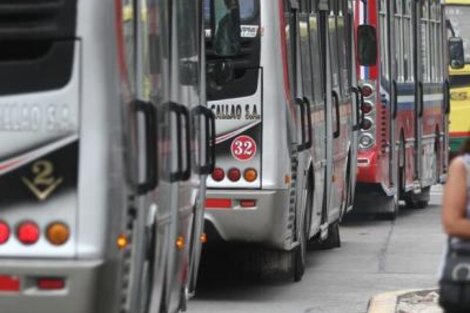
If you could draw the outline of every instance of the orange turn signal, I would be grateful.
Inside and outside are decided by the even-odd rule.
[[[124,234],[120,234],[117,239],[116,241],[117,247],[121,250],[125,249],[129,244],[129,240],[128,236]]]
[[[185,245],[185,241],[183,237],[181,236],[179,236],[176,240],[176,247],[181,250],[184,249]]]
[[[207,234],[206,233],[202,233],[200,237],[201,244],[202,243],[204,244],[208,242]]]
[[[69,228],[66,224],[58,222],[53,222],[55,223],[50,224],[46,232],[46,236],[49,242],[54,245],[59,246],[64,244],[69,240],[70,236],[70,232]]]
[[[244,175],[244,179],[248,182],[253,182],[257,179],[258,175],[257,171],[255,169],[251,168],[250,168],[246,170],[245,169]]]

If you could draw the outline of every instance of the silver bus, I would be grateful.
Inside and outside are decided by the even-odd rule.
[[[202,5],[201,1],[121,0],[39,0],[1,3],[0,39],[3,43],[0,59],[0,296],[0,311],[5,313],[42,312],[110,313],[121,312],[176,312],[185,308],[189,272],[194,271],[194,255],[200,243],[206,177],[213,169],[214,116],[206,106],[203,48]]]
[[[257,267],[260,261],[265,270],[276,268],[288,273],[296,280],[300,280],[304,272],[307,241],[319,239],[325,248],[340,247],[339,223],[345,213],[351,209],[355,180],[356,134],[359,129],[358,107],[361,101],[360,93],[355,85],[354,45],[352,27],[352,3],[348,1],[278,0],[274,1],[240,0],[241,45],[228,51],[219,47],[220,38],[216,26],[206,27],[207,73],[207,94],[209,105],[216,117],[216,168],[208,180],[205,227],[209,242],[230,242],[255,245],[263,248],[259,258],[253,256],[253,267]],[[210,7],[206,4],[206,26],[210,23]]]

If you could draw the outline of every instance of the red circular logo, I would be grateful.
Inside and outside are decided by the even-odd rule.
[[[257,149],[256,143],[253,138],[243,135],[234,139],[231,145],[231,150],[233,157],[239,161],[248,161],[252,159],[256,155]]]

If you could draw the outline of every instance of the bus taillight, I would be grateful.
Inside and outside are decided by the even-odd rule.
[[[241,177],[241,171],[237,168],[232,168],[228,171],[228,175],[227,175],[230,181],[235,182],[239,181]]]
[[[68,240],[70,236],[70,232],[68,226],[62,223],[58,222],[54,223],[52,223],[47,229],[46,233],[48,241],[52,244],[57,246],[65,244]]]
[[[4,244],[9,240],[10,236],[10,228],[8,224],[2,221],[0,221],[0,244]]]
[[[25,245],[31,245],[35,243],[39,240],[40,235],[40,231],[38,225],[33,222],[24,222],[18,227],[17,232],[17,236],[19,241]]]
[[[373,88],[369,85],[365,85],[362,87],[362,91],[365,98],[366,96],[366,98],[372,96],[373,92],[374,92]]]
[[[223,169],[219,168],[217,168],[213,171],[212,175],[212,179],[217,182],[218,182],[222,181],[225,177],[225,173]]]

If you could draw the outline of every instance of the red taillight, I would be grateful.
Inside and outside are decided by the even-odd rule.
[[[233,168],[229,170],[228,175],[227,175],[230,181],[235,182],[239,181],[241,177],[241,171],[237,168]]]
[[[232,208],[232,200],[230,199],[206,199],[205,207],[207,208],[218,209],[223,209]]]
[[[372,127],[372,121],[366,118],[362,122],[361,128],[364,130],[370,130]]]
[[[361,106],[361,111],[366,114],[369,114],[373,109],[373,107],[371,103],[369,102],[364,102]]]
[[[39,290],[60,290],[65,288],[65,282],[63,278],[39,278],[37,281],[37,286]]]
[[[9,240],[10,236],[10,228],[8,224],[2,221],[0,221],[0,244],[4,244]]]
[[[213,180],[218,182],[222,181],[225,177],[225,173],[223,169],[219,168],[215,168],[212,174],[212,178]]]
[[[31,222],[24,222],[19,226],[17,230],[17,234],[18,240],[22,243],[26,245],[31,245],[35,243],[39,240],[40,234],[40,232],[39,228],[35,223]]]
[[[12,276],[1,275],[0,278],[0,292],[16,292],[20,291],[20,280],[18,277]]]
[[[255,207],[256,205],[256,200],[251,200],[251,199],[249,200],[240,200],[240,205],[242,208],[246,208]]]
[[[367,85],[362,87],[362,90],[364,97],[369,97],[373,94],[373,90],[369,85],[368,87]]]

